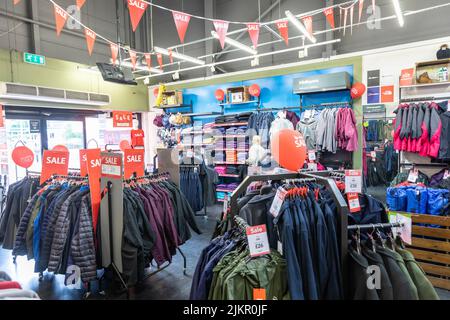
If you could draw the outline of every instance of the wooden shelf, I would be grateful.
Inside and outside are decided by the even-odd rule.
[[[181,108],[185,108],[193,106],[190,104],[178,104],[176,105],[171,105],[155,106],[152,108],[157,109],[164,109]]]
[[[218,105],[220,106],[226,106],[243,105],[248,104],[259,103],[259,100],[253,100],[249,101],[236,103],[222,103]]]

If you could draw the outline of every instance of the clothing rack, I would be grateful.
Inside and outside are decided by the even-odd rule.
[[[380,224],[372,224],[358,225],[354,225],[348,226],[348,231],[361,230],[369,230],[384,229],[388,229],[400,227],[404,227],[404,224],[400,223],[384,223]]]
[[[332,103],[323,103],[305,106],[301,105],[300,108],[300,112],[302,113],[304,109],[312,109],[328,107],[333,107],[340,108],[345,106],[346,107],[351,107],[353,103],[349,102],[334,102]]]
[[[203,215],[199,215],[195,214],[196,216],[200,216],[207,217],[207,201],[206,203],[207,194],[205,188],[202,188],[203,194],[203,199],[204,213]],[[201,169],[200,168],[200,164],[180,164],[180,167],[185,168],[194,168]],[[200,170],[199,175],[203,176],[202,177],[206,176],[206,173],[202,173],[200,169],[199,172]]]
[[[431,96],[429,97],[411,98],[406,98],[400,99],[400,103],[404,103],[421,102],[431,102],[439,100],[450,100],[450,96],[438,97]]]

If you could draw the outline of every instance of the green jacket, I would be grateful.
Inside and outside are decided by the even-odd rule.
[[[411,287],[414,292],[413,294],[415,298],[413,299],[418,300],[419,300],[419,296],[418,293],[417,288],[413,280],[410,275],[406,265],[405,262],[402,257],[398,252],[391,250],[390,250],[395,258],[401,270],[405,275],[409,282]]]
[[[440,300],[440,299],[434,288],[432,284],[426,276],[425,272],[417,262],[414,257],[412,253],[404,249],[396,247],[396,251],[401,255],[405,262],[410,275],[416,286],[418,291],[419,299],[422,300]]]

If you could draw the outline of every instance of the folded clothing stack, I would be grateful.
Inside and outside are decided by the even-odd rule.
[[[250,117],[253,113],[251,112],[242,112],[244,113],[240,113],[235,117],[237,118],[239,122],[248,122],[248,121]]]
[[[237,142],[235,140],[227,139],[226,144],[226,148],[229,149],[236,149],[237,147]]]
[[[237,167],[235,166],[228,166],[227,168],[226,166],[225,173],[228,174],[240,174],[240,173]]]
[[[214,161],[217,162],[225,162],[225,156],[223,152],[215,152],[215,154]]]
[[[229,184],[221,184],[217,185],[217,190],[225,190],[227,192],[232,192],[238,187],[238,183],[231,183]]]
[[[202,144],[203,140],[203,136],[198,134],[196,134],[195,136],[194,134],[193,143],[196,144]]]
[[[218,149],[224,149],[225,147],[225,141],[222,139],[216,139],[215,142],[215,148]]]
[[[215,119],[215,123],[218,124],[229,123],[238,122],[239,120],[239,115],[235,114],[231,114],[229,115],[225,115],[216,117]]]
[[[217,166],[216,165],[215,170],[219,175],[222,174],[226,174],[227,170],[227,167],[225,166]]]
[[[226,162],[233,162],[231,163],[237,162],[237,152],[233,150],[228,150],[225,152],[226,156]]]
[[[216,198],[219,200],[224,200],[225,198],[226,193],[224,192],[216,192]]]
[[[193,139],[192,135],[184,135],[183,138],[183,144],[191,144],[193,143]]]
[[[247,153],[243,151],[239,151],[237,154],[237,161],[240,162],[245,162],[247,159]]]
[[[237,130],[235,127],[229,127],[231,128],[227,128],[225,131],[226,135],[235,135]]]
[[[247,141],[243,141],[239,140],[238,142],[237,140],[237,149],[244,150],[249,150],[249,143]]]

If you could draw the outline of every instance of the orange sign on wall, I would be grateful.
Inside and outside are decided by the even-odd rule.
[[[382,86],[381,89],[381,103],[390,103],[394,102],[394,87],[393,85],[391,86]]]
[[[118,111],[113,111],[112,115],[113,119],[113,127],[118,128],[131,128],[133,125],[133,116],[132,112]]]

